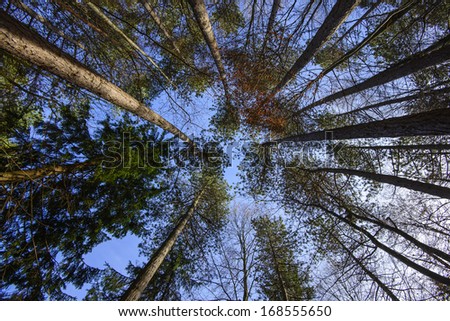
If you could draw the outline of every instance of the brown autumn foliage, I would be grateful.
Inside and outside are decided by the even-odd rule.
[[[227,51],[227,57],[232,64],[233,68],[231,75],[234,89],[234,96],[240,103],[238,106],[240,113],[246,123],[252,127],[266,128],[273,132],[281,133],[285,127],[287,120],[278,101],[273,100],[269,102],[265,102],[265,97],[279,79],[281,72],[274,63],[272,59],[267,58],[263,59],[256,54],[251,55],[247,52],[237,50]]]

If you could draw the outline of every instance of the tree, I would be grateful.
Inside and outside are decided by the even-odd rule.
[[[19,169],[20,178],[1,183],[5,198],[1,217],[2,235],[2,262],[0,269],[3,276],[2,286],[12,287],[10,297],[23,300],[68,299],[64,289],[68,283],[80,288],[95,278],[99,271],[85,264],[83,257],[97,245],[113,237],[120,238],[129,233],[140,234],[147,217],[141,210],[150,200],[161,192],[156,186],[161,170],[146,163],[144,159],[158,160],[160,154],[158,144],[152,150],[132,147],[133,138],[156,142],[159,138],[155,129],[127,118],[117,122],[107,121],[93,134],[89,133],[87,115],[81,110],[61,109],[60,121],[43,123],[36,128],[37,137],[33,137],[31,130],[26,136],[22,131],[12,139],[17,144],[2,152],[2,160],[8,159],[9,163],[3,164],[6,168]],[[41,169],[51,169],[39,173],[26,167],[36,168],[38,164]],[[123,133],[128,131],[131,140],[124,140]],[[110,142],[109,149],[101,147],[106,142]],[[22,172],[36,175],[23,177]],[[85,159],[84,163],[75,163],[78,159]]]
[[[280,7],[280,0],[274,0],[273,2],[271,11],[267,26],[267,29],[265,34],[263,43],[262,48],[262,52],[264,52],[267,44],[267,42],[273,29],[275,23],[275,19],[278,11]]]
[[[64,79],[90,91],[102,98],[125,109],[155,124],[179,137],[186,142],[193,143],[186,135],[159,115],[119,88],[99,75],[90,70],[71,57],[50,44],[39,35],[2,11],[0,14],[2,23],[1,26],[1,39],[2,48],[14,55],[32,63]]]
[[[179,218],[177,223],[175,226],[161,245],[154,253],[148,262],[129,286],[121,297],[121,300],[131,301],[139,299],[146,288],[173,247],[178,238],[201,205],[202,200],[205,204],[206,202],[202,198],[210,198],[214,199],[214,193],[223,186],[218,182],[218,178],[210,174],[208,175],[206,169],[203,177],[200,177],[199,185],[191,204],[184,215]],[[220,219],[220,213],[204,213],[211,216],[205,219],[208,220]],[[223,195],[219,195],[219,203],[224,201]]]
[[[217,245],[212,248],[208,258],[208,263],[205,267],[205,271],[201,273],[205,284],[199,287],[193,299],[205,299],[204,293],[211,293],[206,299],[238,301],[247,301],[255,299],[255,276],[257,272],[256,248],[255,237],[251,221],[258,213],[258,207],[242,203],[237,203],[232,205],[230,212],[227,218],[227,223],[224,228],[217,241]]]
[[[338,0],[325,20],[302,54],[282,79],[271,92],[268,99],[270,99],[276,95],[288,82],[292,80],[295,76],[313,57],[322,46],[330,39],[333,34],[345,20],[355,7],[359,4],[360,0],[350,1],[342,1]]]
[[[177,53],[181,55],[181,49],[180,51],[179,47],[169,31],[162,22],[160,18],[157,13],[152,6],[149,0],[141,0],[141,2],[149,14],[152,19],[167,39],[171,42],[172,46]]]
[[[85,290],[85,300],[393,300],[446,300],[449,296],[450,283],[449,92],[449,57],[448,12],[450,1],[342,1],[249,1],[243,4],[228,2],[142,0],[138,1],[10,0],[0,4],[0,154],[0,275],[0,298],[7,300],[74,300],[72,288]],[[118,269],[112,260],[90,267],[85,256],[110,239],[118,240],[130,235],[138,238],[139,257],[120,257],[126,269]],[[230,161],[237,162],[241,182],[232,187],[225,182],[236,171],[227,169]],[[234,188],[239,206],[230,208],[228,191]]]
[[[263,216],[254,220],[253,224],[256,231],[256,239],[258,247],[258,268],[259,274],[257,279],[261,289],[261,293],[267,300],[281,300],[285,301],[292,300],[309,300],[313,298],[313,289],[308,285],[309,279],[308,273],[303,268],[295,259],[293,250],[297,245],[289,239],[288,232],[281,219],[273,220],[266,216]]]
[[[309,82],[305,87],[305,89],[300,92],[296,97],[301,97],[306,91],[309,88],[330,72],[342,64],[351,57],[356,54],[366,45],[372,40],[381,34],[390,26],[393,24],[409,11],[415,4],[414,2],[408,2],[397,9],[391,12],[380,24],[375,30],[356,46],[352,49],[344,54],[340,55],[333,60],[328,63],[324,63],[325,57],[323,56],[327,53],[336,55],[336,47],[327,47],[321,52],[316,55],[316,60],[322,65],[324,70],[313,80]],[[320,61],[324,61],[321,64]],[[377,2],[375,5],[379,4]]]
[[[292,136],[276,140],[277,143],[286,142],[297,142],[329,140],[341,140],[346,139],[369,138],[392,137],[424,136],[429,135],[448,135],[450,132],[450,110],[446,108],[406,116],[389,118],[384,120],[377,121],[348,126]]]
[[[450,57],[448,53],[450,48],[450,36],[446,36],[422,51],[408,57],[394,64],[387,69],[375,75],[360,83],[325,97],[298,110],[295,114],[298,115],[314,108],[318,106],[362,91],[370,88],[384,84],[391,81],[408,75],[431,66],[437,65],[447,61]]]
[[[210,51],[212,55],[218,71],[220,79],[222,83],[227,101],[230,102],[231,99],[225,69],[222,60],[219,48],[210,22],[209,17],[205,4],[203,0],[189,0],[189,3],[193,11],[196,20]]]

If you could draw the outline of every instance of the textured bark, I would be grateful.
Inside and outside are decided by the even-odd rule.
[[[352,11],[360,2],[360,0],[338,0],[315,35],[311,40],[304,51],[280,82],[273,90],[270,94],[267,99],[271,99],[273,97],[289,82],[293,79],[296,75],[314,56],[320,49],[331,37]]]
[[[264,38],[262,48],[262,52],[264,52],[267,44],[267,42],[273,29],[275,23],[275,19],[280,6],[281,0],[274,0],[273,3],[270,16],[269,17],[266,33]]]
[[[97,160],[98,161],[87,161],[85,162],[67,165],[50,165],[39,168],[4,172],[0,172],[0,183],[17,183],[22,181],[31,180],[36,180],[44,177],[66,173],[68,173],[79,170],[85,169],[89,167],[97,166],[101,162]]]
[[[215,37],[209,18],[204,1],[202,0],[188,0],[189,3],[193,11],[196,20],[199,26],[205,40],[209,48],[214,60],[219,73],[219,76],[223,86],[227,100],[230,102],[231,98],[229,94],[230,92],[226,78],[226,74],[224,66],[222,60],[218,44]]]
[[[428,183],[421,182],[399,177],[390,175],[380,174],[374,173],[358,170],[342,168],[318,168],[316,169],[305,169],[305,171],[312,172],[322,172],[342,174],[347,175],[356,176],[375,181],[400,187],[435,196],[442,198],[450,199],[450,188],[445,187]]]
[[[316,78],[308,83],[305,88],[296,96],[300,97],[313,85],[339,65],[357,53],[366,45],[372,40],[378,36],[383,32],[395,22],[405,15],[417,2],[411,1],[390,13],[382,23],[370,34],[364,39],[356,46],[323,70]]]
[[[310,110],[315,107],[362,91],[374,87],[381,85],[400,78],[421,70],[444,62],[450,59],[450,35],[448,35],[439,41],[422,51],[402,60],[383,71],[360,83],[353,86],[330,95],[323,98],[299,110],[295,115],[298,115]]]
[[[292,136],[274,141],[276,142],[289,142],[312,141],[353,139],[362,138],[399,137],[439,135],[450,135],[450,108],[444,108],[421,113],[366,123],[325,130],[309,133]]]
[[[150,15],[152,19],[164,35],[170,42],[175,51],[179,54],[181,54],[181,52],[175,40],[172,36],[171,34],[164,25],[158,15],[153,8],[149,0],[141,0],[141,2],[147,11]]]
[[[163,243],[153,255],[150,260],[122,296],[121,300],[126,301],[134,301],[139,300],[143,292],[148,285],[170,251],[178,238],[193,215],[200,201],[204,192],[203,190],[198,193],[186,214],[181,217],[175,227]]]
[[[48,42],[38,34],[8,15],[4,11],[0,11],[0,44],[1,48],[15,56],[34,64],[78,86],[83,88],[112,103],[140,117],[157,125],[163,129],[179,137],[194,146],[194,144],[187,136],[172,124],[118,87],[95,72],[91,70],[69,55],[63,52],[58,48]]]

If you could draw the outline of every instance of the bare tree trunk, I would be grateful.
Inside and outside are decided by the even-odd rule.
[[[449,263],[444,263],[447,267],[450,262],[450,255],[434,247],[432,247],[420,241],[414,237],[402,230],[395,226],[390,225],[378,219],[371,217],[367,214],[359,215],[352,211],[340,200],[334,196],[327,193],[329,195],[338,203],[340,207],[344,209],[352,218],[371,223],[377,225],[377,226],[390,231],[402,237],[406,240],[410,242],[422,250],[429,255],[440,260],[444,260]]]
[[[164,25],[158,15],[153,8],[149,0],[141,0],[141,2],[155,23],[164,35],[170,42],[175,51],[179,54],[181,54],[181,52],[175,40],[172,36],[171,34]]]
[[[356,109],[345,113],[337,114],[334,116],[343,116],[355,113],[385,106],[404,102],[418,99],[433,96],[437,96],[441,94],[445,94],[450,93],[450,87],[446,87],[441,89],[431,90],[398,98],[387,100]]]
[[[266,33],[264,38],[262,48],[262,52],[264,52],[267,44],[267,42],[273,29],[275,23],[275,19],[280,6],[281,0],[274,0],[273,3],[270,16],[268,22]]]
[[[220,79],[223,85],[224,90],[227,101],[231,101],[230,92],[229,87],[227,82],[225,69],[223,64],[218,44],[215,37],[205,4],[203,0],[188,0],[189,3],[194,13],[195,18],[200,28],[200,29],[213,57],[218,70]]]
[[[432,279],[439,283],[450,285],[450,279],[437,273],[430,270],[412,261],[400,253],[396,251],[390,247],[382,243],[374,236],[363,228],[353,223],[349,220],[341,216],[319,204],[309,204],[318,208],[343,222],[347,224],[367,237],[374,245],[401,262],[407,266]]]
[[[198,193],[186,214],[181,217],[175,227],[163,243],[153,255],[150,260],[122,296],[120,300],[127,301],[134,301],[138,300],[149,283],[172,248],[178,238],[193,215],[197,207],[204,192],[204,189]]]
[[[413,145],[388,145],[366,146],[345,146],[344,149],[361,149],[382,150],[388,149],[391,150],[422,150],[439,151],[450,150],[450,144],[415,144]]]
[[[66,173],[72,172],[78,170],[85,169],[89,167],[97,166],[101,162],[98,160],[93,161],[88,161],[80,163],[65,165],[48,165],[40,168],[19,170],[15,171],[0,172],[0,183],[16,183],[28,180],[36,180],[44,177]]]
[[[8,15],[4,11],[0,11],[0,44],[1,48],[15,56],[29,62],[97,95],[102,98],[140,117],[157,125],[163,129],[179,137],[193,146],[195,144],[191,139],[172,124],[140,102],[106,79],[88,68],[72,57],[48,42],[38,34]]]
[[[425,183],[408,179],[390,175],[380,174],[374,173],[358,170],[342,168],[319,168],[315,169],[303,169],[304,171],[311,172],[319,172],[336,173],[340,174],[356,176],[375,181],[396,186],[401,187],[431,195],[443,198],[450,199],[450,188],[445,187],[428,183]]]
[[[248,44],[249,46],[251,30],[253,25],[255,14],[256,7],[257,1],[258,0],[253,0],[252,6],[251,15],[249,23],[249,26],[247,31],[246,40],[244,48],[247,48]]]
[[[421,113],[366,123],[325,130],[309,133],[292,136],[277,140],[274,142],[296,142],[349,139],[366,138],[395,137],[420,136],[439,135],[450,135],[450,108],[444,108]]]
[[[295,115],[298,115],[315,107],[362,91],[370,88],[384,84],[408,75],[431,66],[437,65],[450,59],[450,35],[448,35],[426,49],[409,57],[404,59],[385,70],[358,84],[325,97],[299,110]]]
[[[361,260],[356,257],[355,256],[350,249],[347,248],[336,236],[332,235],[332,236],[341,246],[344,250],[353,260],[364,272],[367,275],[392,299],[392,301],[400,301],[398,297],[390,290],[388,286],[383,283],[378,277],[365,266]]]
[[[304,51],[291,68],[285,75],[283,78],[272,91],[266,99],[268,100],[272,98],[289,82],[293,79],[296,75],[314,56],[320,49],[331,37],[352,11],[360,2],[360,0],[338,0],[315,35],[311,40]]]
[[[241,245],[242,251],[243,271],[243,296],[242,300],[244,301],[248,301],[249,297],[248,277],[248,268],[247,263],[248,265],[247,258],[247,246],[243,238]]]

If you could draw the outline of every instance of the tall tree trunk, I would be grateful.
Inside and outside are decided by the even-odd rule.
[[[345,244],[339,240],[337,236],[332,235],[332,236],[352,259],[364,272],[367,275],[390,297],[392,301],[400,301],[398,297],[390,290],[388,286],[383,283],[379,278],[364,265],[362,261],[355,256],[352,251],[345,246]]]
[[[172,36],[171,34],[164,25],[158,15],[153,8],[149,0],[141,0],[141,2],[157,26],[164,35],[170,42],[175,51],[179,54],[181,54],[181,52],[175,40]]]
[[[450,144],[415,144],[413,145],[388,145],[366,146],[344,146],[343,149],[360,149],[381,150],[422,150],[439,151],[450,150]]]
[[[205,40],[209,48],[214,60],[219,73],[219,76],[222,83],[227,101],[230,102],[231,100],[229,87],[227,82],[225,69],[222,60],[218,44],[216,40],[205,4],[203,0],[188,0],[189,3],[193,11],[196,20],[199,26]]]
[[[271,34],[275,23],[275,19],[280,6],[281,0],[273,0],[273,3],[270,16],[268,22],[266,33],[264,38],[262,48],[262,52],[264,52],[267,44],[268,39],[270,38],[270,34]]]
[[[106,79],[88,68],[72,57],[48,42],[38,34],[10,16],[3,11],[0,11],[0,44],[1,48],[15,56],[29,62],[97,95],[102,98],[140,117],[157,125],[163,129],[179,137],[193,146],[195,144],[191,139],[172,124],[140,102]]]
[[[242,262],[242,269],[243,275],[242,279],[243,287],[242,301],[248,301],[249,295],[248,276],[249,278],[248,269],[248,256],[247,245],[245,235],[245,231],[241,230],[242,231],[238,231],[238,239],[240,250]]]
[[[352,218],[371,223],[377,225],[377,226],[390,231],[402,237],[406,240],[410,242],[422,250],[429,255],[440,260],[444,260],[449,263],[444,263],[447,267],[450,262],[450,255],[434,247],[432,247],[420,241],[414,237],[402,230],[395,226],[390,225],[378,219],[369,216],[365,214],[360,216],[348,208],[345,203],[334,196],[327,193],[330,196],[337,202],[339,206],[345,210]]]
[[[320,105],[331,102],[337,99],[360,92],[367,89],[384,84],[408,75],[431,66],[437,65],[450,59],[450,35],[448,35],[439,41],[422,51],[402,60],[383,71],[356,85],[325,97],[299,110],[295,115],[298,115]]]
[[[205,190],[201,190],[197,195],[187,212],[179,220],[177,224],[163,243],[153,255],[150,260],[122,296],[121,300],[128,301],[134,301],[138,300],[149,283],[172,248],[178,237],[182,232],[197,208]]]
[[[62,174],[84,169],[96,166],[100,164],[100,160],[93,160],[89,161],[78,163],[66,165],[48,165],[40,168],[19,170],[15,171],[0,172],[0,183],[16,183],[28,180],[36,180],[48,176]]]
[[[272,91],[266,99],[267,100],[272,98],[289,82],[293,79],[296,75],[314,56],[320,49],[331,37],[352,11],[360,2],[362,0],[338,0],[315,35],[311,40],[304,51],[294,64]]]
[[[414,262],[395,250],[379,241],[376,237],[363,228],[353,223],[349,220],[328,209],[321,205],[317,204],[310,204],[310,205],[318,208],[350,226],[364,235],[377,247],[398,260],[407,266],[432,279],[439,283],[450,285],[450,279],[437,273],[430,270]]]
[[[390,175],[380,174],[357,170],[342,168],[318,168],[316,169],[303,169],[304,171],[311,172],[319,172],[336,173],[340,174],[356,176],[375,181],[396,186],[405,188],[419,192],[443,198],[450,199],[450,188],[445,187],[428,183],[425,183],[408,179]]]
[[[417,2],[412,1],[407,3],[399,8],[391,12],[379,26],[370,34],[363,39],[359,44],[332,63],[328,66],[314,79],[309,82],[306,86],[296,97],[302,97],[305,92],[312,86],[335,68],[351,57],[357,53],[366,45],[372,40],[374,39],[383,32],[395,22],[405,15]]]
[[[257,1],[258,0],[253,0],[252,6],[251,13],[248,30],[247,31],[246,40],[244,48],[246,49],[248,46],[250,41],[251,29],[252,29],[254,20],[256,7]]]
[[[248,270],[247,263],[248,265],[247,258],[247,253],[246,244],[244,243],[245,244],[241,244],[242,250],[243,270],[243,296],[242,300],[244,301],[248,301],[249,297],[248,278]]]
[[[384,101],[366,106],[347,112],[334,115],[337,116],[343,116],[356,113],[358,112],[365,111],[389,105],[405,102],[422,98],[436,96],[440,95],[444,95],[450,92],[450,87],[446,87],[441,89],[429,90],[410,95]]]
[[[330,129],[283,138],[275,141],[276,143],[285,142],[296,142],[349,139],[366,138],[397,137],[418,136],[441,135],[450,135],[450,108],[444,108],[416,114],[382,120],[366,123]]]

